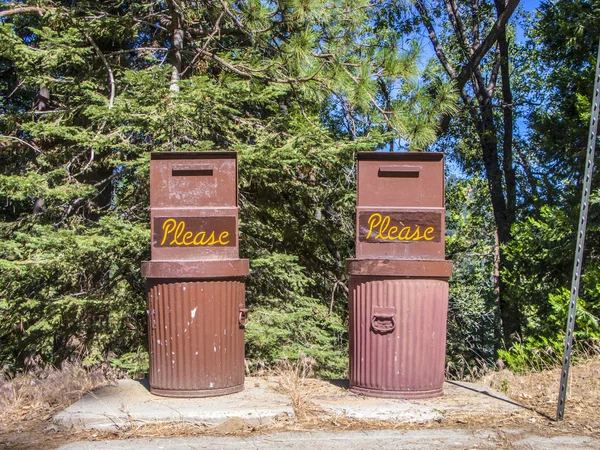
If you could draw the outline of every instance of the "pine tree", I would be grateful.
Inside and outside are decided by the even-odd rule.
[[[343,372],[346,340],[343,261],[352,251],[354,193],[353,162],[357,150],[372,150],[397,141],[414,150],[432,143],[440,113],[452,111],[455,96],[450,86],[431,76],[419,77],[416,47],[401,48],[398,32],[386,40],[387,27],[369,18],[381,16],[386,5],[343,1],[200,1],[169,0],[165,2],[47,1],[8,5],[0,14],[0,66],[1,76],[0,171],[0,271],[0,338],[9,344],[0,348],[0,360],[19,368],[31,354],[53,362],[84,352],[90,365],[116,353],[123,366],[145,347],[145,289],[139,266],[149,256],[148,207],[148,156],[150,151],[235,150],[240,154],[241,252],[252,261],[247,300],[251,314],[247,330],[248,354],[254,364],[273,364],[279,357],[298,358],[301,353],[315,357],[321,374],[334,375]]]

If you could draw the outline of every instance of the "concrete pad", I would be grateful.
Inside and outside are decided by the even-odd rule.
[[[150,393],[145,380],[120,380],[116,386],[108,386],[97,389],[54,417],[54,423],[60,426],[69,428],[118,429],[151,422],[187,422],[215,426],[232,418],[240,418],[252,425],[260,425],[270,423],[281,417],[295,417],[288,397],[274,392],[275,382],[262,379],[247,377],[245,384],[245,388],[242,392],[225,396],[196,399],[169,398],[156,396]]]
[[[347,380],[335,380],[326,385],[322,384],[312,389],[313,394],[309,400],[329,414],[357,419],[394,421],[395,422],[404,422],[441,421],[452,413],[471,414],[507,413],[518,410],[518,405],[495,391],[483,386],[464,382],[445,382],[444,387],[444,396],[430,399],[417,399],[405,400],[376,398],[353,394],[347,391]]]
[[[598,449],[597,443],[592,437],[574,436],[546,437],[528,433],[518,429],[512,429],[501,432],[494,430],[430,429],[426,430],[377,430],[349,431],[336,433],[328,432],[289,432],[233,437],[202,436],[189,438],[153,439],[138,439],[122,441],[100,441],[71,443],[58,450],[159,450],[221,449],[226,450],[249,449],[273,450],[285,448],[287,450],[304,450],[308,448],[323,450],[374,449],[407,450],[440,449],[467,449],[511,448],[529,450],[536,448],[551,450],[573,450]]]

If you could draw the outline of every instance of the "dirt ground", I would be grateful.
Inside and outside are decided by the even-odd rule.
[[[508,415],[485,415],[463,411],[454,413],[442,420],[419,423],[394,423],[383,421],[371,421],[332,417],[325,415],[310,399],[322,393],[324,389],[331,389],[331,383],[309,378],[292,370],[279,374],[281,391],[289,395],[297,417],[295,421],[283,418],[275,424],[261,427],[254,427],[239,419],[232,419],[215,428],[206,428],[202,426],[183,423],[146,425],[115,431],[84,431],[62,430],[53,425],[52,418],[54,414],[67,406],[81,395],[81,388],[73,395],[63,397],[58,401],[44,403],[40,398],[27,399],[26,395],[17,395],[14,385],[12,390],[13,402],[4,404],[3,410],[0,414],[0,449],[53,449],[70,442],[86,440],[127,439],[154,437],[185,437],[207,435],[244,435],[282,431],[307,431],[314,430],[343,432],[348,430],[448,428],[481,429],[520,429],[524,432],[544,436],[569,435],[597,437],[600,446],[600,357],[596,357],[571,368],[565,418],[563,422],[555,422],[559,374],[559,369],[517,375],[505,370],[491,373],[477,381],[505,394],[521,406],[519,410]],[[500,433],[498,442],[490,443],[493,448],[512,448],[511,442],[518,440],[518,435]],[[6,388],[0,395],[7,397]]]

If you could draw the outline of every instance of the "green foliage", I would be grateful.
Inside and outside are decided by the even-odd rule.
[[[135,352],[126,353],[117,358],[116,358],[111,361],[111,366],[122,370],[126,372],[131,376],[137,378],[143,378],[148,373],[149,365],[149,353],[143,348],[137,348],[139,349]],[[84,364],[88,361],[83,360]]]
[[[339,314],[333,314],[324,302],[306,295],[309,286],[313,284],[296,261],[296,257],[273,253],[264,258],[259,258],[252,261],[252,274],[248,286],[248,295],[252,297],[255,303],[251,308],[249,324],[246,329],[249,344],[248,354],[253,364],[259,367],[271,366],[281,359],[296,361],[303,355],[313,357],[316,361],[321,375],[329,377],[339,376],[344,367],[347,355],[346,341],[347,327]]]
[[[469,179],[459,179],[450,177],[446,186],[446,201],[447,209],[446,226],[447,230],[446,245],[447,258],[453,260],[453,273],[450,283],[450,302],[449,307],[447,352],[449,361],[448,366],[451,374],[462,374],[481,363],[493,363],[495,355],[496,332],[498,325],[494,273],[494,251],[495,241],[493,219],[490,214],[489,193],[483,180],[475,178]]]
[[[513,368],[523,370],[530,366],[537,368],[560,360],[566,327],[581,194],[581,182],[586,149],[599,31],[597,24],[599,3],[594,0],[570,0],[562,2],[542,2],[537,16],[528,29],[529,39],[521,57],[523,96],[531,105],[528,111],[528,135],[520,144],[521,152],[525,151],[527,160],[523,156],[524,184],[524,206],[521,219],[512,229],[513,240],[506,250],[510,265],[503,274],[511,296],[517,300],[524,319],[523,335],[519,345],[501,352],[501,357]],[[574,349],[582,352],[598,339],[598,318],[600,314],[598,243],[599,210],[593,200],[590,206],[574,339]]]
[[[234,150],[239,154],[241,256],[250,259],[252,272],[247,282],[247,303],[250,311],[246,353],[252,368],[270,367],[279,359],[315,358],[320,376],[342,376],[346,370],[347,336],[344,260],[353,254],[356,152],[377,149],[423,150],[436,141],[441,114],[458,115],[449,136],[440,144],[460,169],[452,168],[446,190],[448,258],[454,260],[449,321],[449,366],[458,373],[479,361],[493,362],[497,353],[515,370],[548,364],[562,348],[580,183],[598,35],[597,0],[543,2],[538,17],[524,20],[528,42],[513,43],[514,27],[508,26],[514,121],[525,129],[515,131],[516,215],[509,245],[497,249],[493,214],[471,104],[456,110],[458,94],[435,64],[421,64],[419,44],[407,37],[419,25],[404,2],[285,0],[269,3],[255,0],[212,2],[119,2],[114,0],[65,2],[43,0],[2,5],[3,10],[36,5],[42,13],[17,13],[0,18],[0,362],[16,370],[35,354],[54,364],[79,354],[88,366],[107,359],[116,367],[141,375],[146,366],[145,286],[138,268],[148,257],[148,152]],[[600,313],[599,214],[597,197],[592,205],[575,338],[580,348],[596,341]],[[497,291],[500,274],[508,296],[517,303],[524,319],[521,340],[512,349],[500,349]],[[452,61],[462,61],[461,44],[443,23],[438,31]],[[482,30],[491,28],[492,2],[478,3]],[[173,19],[180,14],[183,31],[182,45],[174,45]],[[494,123],[501,123],[500,89],[491,100]],[[509,264],[496,275],[499,250],[504,251]],[[494,59],[487,54],[482,62],[485,79]],[[444,10],[430,10],[436,21]],[[504,139],[498,127],[498,149]]]
[[[74,218],[68,225],[57,230],[52,226],[31,224],[16,231],[6,224],[1,227],[2,239],[0,246],[0,266],[3,282],[0,288],[0,312],[2,316],[0,334],[4,343],[0,350],[0,359],[11,366],[20,366],[28,356],[39,355],[48,361],[62,360],[75,352],[91,354],[86,363],[102,362],[108,350],[126,348],[143,338],[145,318],[143,287],[138,261],[147,257],[148,232],[145,227],[105,216],[93,226],[80,224]]]
[[[386,8],[403,9],[394,3],[297,1],[158,2],[83,1],[60,3],[44,0],[33,3],[42,13],[20,12],[0,18],[0,205],[0,361],[15,369],[32,355],[39,355],[53,364],[78,354],[90,365],[108,358],[118,368],[138,373],[144,371],[145,321],[145,290],[139,264],[149,257],[148,152],[154,151],[236,150],[239,154],[241,256],[251,259],[252,273],[247,283],[250,320],[247,333],[247,353],[254,366],[273,364],[279,358],[295,359],[302,353],[316,358],[320,375],[339,376],[345,371],[346,344],[344,259],[353,254],[354,164],[356,151],[375,149],[400,138],[412,149],[420,149],[433,142],[440,111],[450,111],[456,99],[451,87],[432,74],[423,75],[417,68],[418,48],[390,26]],[[184,37],[175,45],[174,17],[179,17]]]
[[[525,370],[529,367],[537,368],[546,367],[561,358],[564,342],[564,335],[568,317],[570,297],[570,288],[574,250],[573,218],[557,207],[542,207],[539,219],[530,218],[518,224],[513,230],[515,238],[506,251],[513,264],[505,276],[511,294],[521,299],[520,308],[525,318],[524,339],[518,346],[500,352],[500,357],[514,370]],[[591,257],[584,267],[577,308],[574,338],[574,348],[581,350],[587,348],[600,337],[600,324],[598,319],[600,313],[599,267],[591,251]]]

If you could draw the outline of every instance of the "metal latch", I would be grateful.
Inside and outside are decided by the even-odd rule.
[[[244,329],[248,322],[248,309],[243,306],[245,305],[241,304],[239,306],[239,314],[238,318],[239,326]]]

